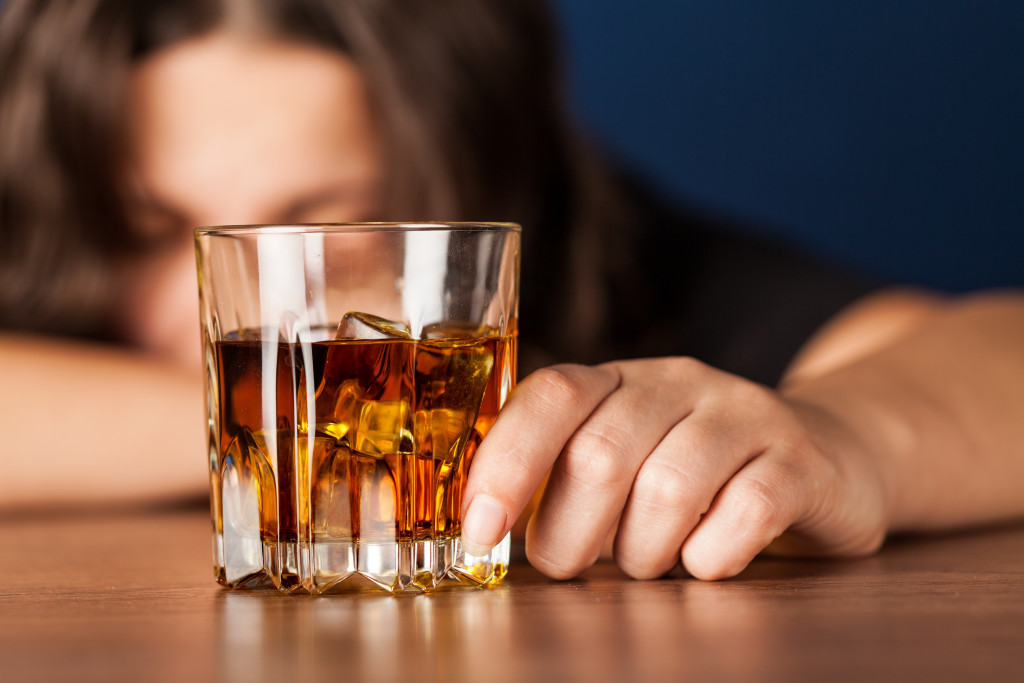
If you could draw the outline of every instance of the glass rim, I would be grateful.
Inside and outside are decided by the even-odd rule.
[[[206,226],[196,228],[194,234],[196,238],[207,236],[226,236],[272,234],[310,234],[384,232],[502,232],[519,233],[522,229],[519,224],[511,222],[464,222],[425,221],[421,222],[360,222],[338,223],[309,223],[257,224]]]

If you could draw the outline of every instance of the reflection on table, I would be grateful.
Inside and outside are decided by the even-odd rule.
[[[699,680],[817,681],[826,680],[1024,680],[1024,525],[942,537],[896,540],[875,557],[846,562],[757,560],[741,577],[727,582],[703,583],[678,575],[648,583],[628,580],[611,564],[599,564],[574,581],[551,582],[519,559],[504,584],[489,590],[466,590],[415,596],[345,594],[320,597],[223,590],[211,580],[207,515],[196,511],[0,518],[0,653],[5,681],[96,680],[276,681],[297,680],[449,681],[589,680],[594,681]]]

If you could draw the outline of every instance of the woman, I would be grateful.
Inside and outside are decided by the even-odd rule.
[[[562,109],[553,38],[539,2],[258,0],[121,3],[110,0],[13,0],[0,18],[0,225],[0,309],[7,472],[0,494],[9,504],[142,499],[183,494],[200,487],[191,455],[200,451],[198,373],[178,369],[197,364],[191,229],[200,224],[411,219],[515,220],[525,225],[522,326],[525,368],[572,361],[537,371],[521,383],[477,454],[467,491],[463,543],[478,553],[504,536],[550,468],[550,482],[526,533],[530,561],[554,577],[572,576],[593,562],[613,528],[616,560],[633,577],[657,577],[680,562],[696,577],[712,579],[736,574],[762,549],[846,556],[874,552],[889,531],[960,526],[1023,515],[1024,454],[1016,406],[1024,404],[1024,298],[1017,292],[952,301],[905,290],[879,290],[697,219],[669,213],[610,171],[573,135]]]

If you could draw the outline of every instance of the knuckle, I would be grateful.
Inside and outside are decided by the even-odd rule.
[[[605,489],[613,486],[621,482],[626,473],[623,461],[624,437],[621,431],[606,424],[602,430],[583,428],[574,434],[564,449],[562,460],[564,471],[569,478],[583,483],[590,488]]]
[[[774,485],[761,479],[749,478],[736,483],[732,492],[733,503],[736,507],[739,523],[743,528],[751,531],[780,529],[784,522],[785,512],[784,493],[781,486]]]
[[[774,470],[773,476],[779,486],[792,486],[800,482],[806,482],[827,479],[827,461],[820,456],[820,452],[808,437],[797,434],[789,437],[781,445],[785,457],[779,460]]]
[[[795,426],[787,432],[783,444],[794,464],[804,468],[817,464],[824,464],[826,459],[821,449],[808,430],[798,423],[794,417]]]
[[[730,405],[757,412],[774,411],[778,402],[775,392],[769,388],[751,381],[743,380],[733,381],[725,393],[725,399]]]
[[[697,499],[698,490],[692,477],[672,465],[658,461],[648,461],[640,468],[633,485],[633,496],[637,503],[657,511],[678,511]]]
[[[662,370],[669,380],[677,381],[690,380],[706,375],[712,371],[712,368],[701,361],[695,358],[688,356],[680,356],[676,357],[665,358]]]
[[[529,382],[536,394],[543,397],[545,402],[554,408],[577,405],[583,402],[588,395],[587,384],[584,378],[587,368],[580,366],[562,365],[543,368],[534,372],[522,384]]]

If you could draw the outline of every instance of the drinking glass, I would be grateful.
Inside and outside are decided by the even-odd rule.
[[[266,587],[312,593],[364,589],[411,592],[498,583],[508,570],[508,536],[486,556],[469,556],[460,545],[462,495],[473,456],[515,383],[516,368],[520,227],[513,224],[378,224],[232,226],[199,228],[196,237],[205,367],[214,563],[217,581],[232,588]]]

